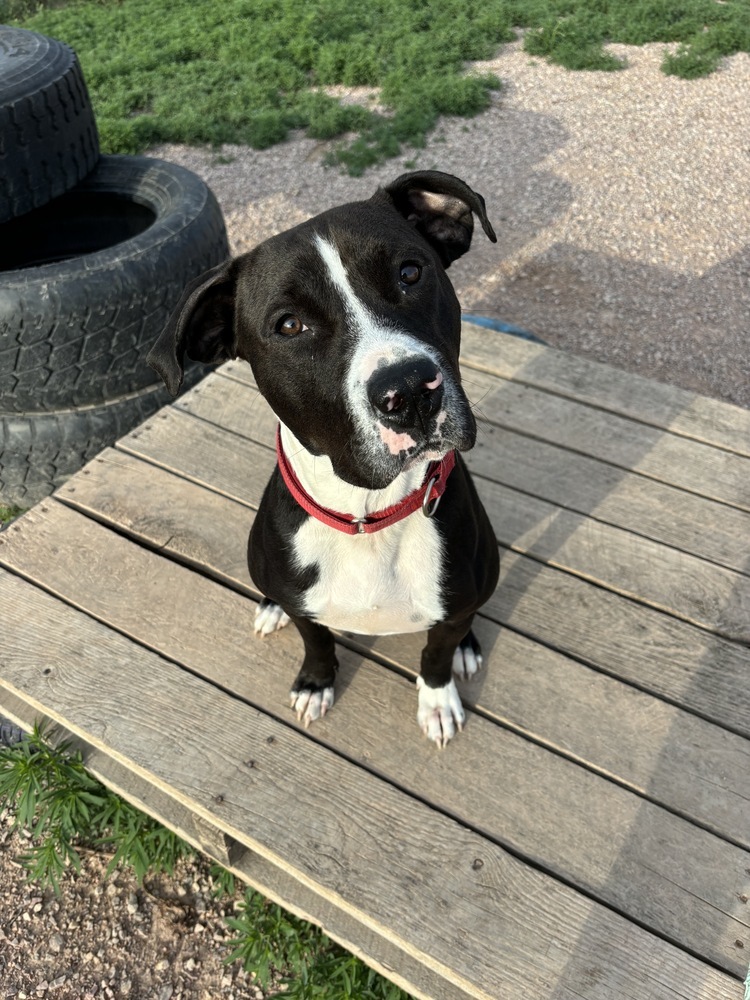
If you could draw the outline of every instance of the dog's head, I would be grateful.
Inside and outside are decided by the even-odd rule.
[[[486,215],[484,199],[459,179],[435,170],[405,174],[366,201],[348,204],[326,212],[263,243],[245,255],[214,268],[191,283],[147,359],[174,396],[181,385],[185,357],[211,364],[238,357],[250,362],[259,388],[277,415],[312,454],[327,454],[337,475],[353,485],[381,489],[412,463],[441,456],[454,447],[464,451],[474,445],[476,426],[459,377],[460,306],[444,269],[470,248],[475,213],[490,240],[497,240]]]

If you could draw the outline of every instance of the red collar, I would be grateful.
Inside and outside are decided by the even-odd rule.
[[[306,492],[293,469],[282,447],[280,427],[277,427],[276,440],[277,459],[282,478],[296,502],[309,514],[329,526],[348,534],[373,533],[401,520],[421,507],[426,517],[433,516],[447,484],[447,480],[455,464],[455,451],[451,450],[442,460],[430,463],[423,484],[396,504],[358,520],[352,515],[331,510],[320,505]]]

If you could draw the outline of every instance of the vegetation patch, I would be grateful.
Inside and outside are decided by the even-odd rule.
[[[489,57],[499,43],[512,37],[505,8],[478,0],[417,0],[405,7],[397,0],[258,0],[179,0],[165,5],[143,0],[101,3],[88,0],[45,10],[23,20],[23,26],[59,38],[77,51],[94,104],[103,151],[135,154],[154,143],[241,143],[264,149],[282,141],[293,128],[302,128],[313,138],[328,139],[356,132],[358,143],[344,142],[340,156],[353,173],[396,152],[403,141],[419,147],[440,115],[473,115],[487,107],[491,88],[499,86],[495,77],[464,75],[464,61]],[[332,84],[382,87],[383,100],[392,113],[384,115],[359,106],[346,106],[317,88]]]
[[[676,42],[680,47],[665,57],[664,70],[690,79],[713,71],[723,56],[750,49],[750,0],[495,0],[414,0],[406,7],[398,0],[201,0],[175,0],[167,5],[147,0],[74,0],[40,5],[38,0],[0,0],[0,20],[14,18],[25,27],[62,39],[76,49],[92,96],[104,152],[134,154],[157,142],[204,144],[240,143],[263,149],[283,141],[293,128],[303,129],[314,139],[341,139],[331,158],[355,174],[409,146],[420,148],[440,115],[473,116],[487,107],[498,78],[465,72],[467,62],[491,57],[502,43],[514,37],[514,27],[526,28],[525,49],[571,69],[617,70],[623,64],[602,47],[607,43]],[[385,114],[360,106],[345,105],[319,88],[333,85],[380,87]]]
[[[18,744],[0,747],[0,808],[8,806],[14,816],[14,826],[30,835],[30,847],[20,859],[31,881],[60,890],[60,880],[68,866],[80,871],[81,850],[93,848],[110,855],[107,875],[120,866],[131,869],[140,881],[163,872],[172,874],[179,859],[193,855],[193,848],[164,826],[116,795],[87,772],[82,756],[66,742],[55,744],[43,727],[38,726]],[[284,985],[284,996],[294,1000],[409,1000],[408,995],[333,942],[314,925],[294,917],[248,888],[233,917],[225,918],[234,935],[226,962],[241,961],[246,971],[253,972],[264,990]],[[236,884],[231,873],[216,865],[212,873],[219,894],[234,896]]]
[[[24,508],[13,505],[9,506],[0,504],[0,524],[1,524],[11,521],[24,512]]]

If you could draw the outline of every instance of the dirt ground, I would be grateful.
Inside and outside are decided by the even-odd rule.
[[[323,167],[324,145],[299,137],[263,153],[232,146],[218,152],[164,146],[151,153],[186,165],[207,179],[224,209],[234,253],[244,251],[265,238],[336,203],[369,196],[377,185],[408,169],[437,168],[460,175],[484,196],[500,242],[493,246],[478,232],[473,250],[450,270],[465,310],[521,325],[552,345],[734,403],[750,407],[749,319],[750,315],[750,143],[750,57],[738,54],[713,76],[693,82],[664,76],[659,69],[663,46],[611,47],[628,58],[629,68],[619,73],[571,73],[526,56],[515,43],[481,69],[497,72],[504,84],[487,112],[473,120],[443,122],[424,150],[411,152],[357,179]],[[49,996],[59,1000],[124,996],[137,1000],[254,1000],[263,994],[236,966],[225,968],[223,908],[212,899],[206,865],[184,864],[174,879],[159,879],[142,887],[124,874],[104,883],[105,861],[88,856],[82,872],[65,877],[61,897],[28,886],[13,859],[20,845],[9,833],[7,816],[0,825],[0,999]]]
[[[173,877],[146,878],[140,887],[133,877],[120,872],[105,880],[108,858],[92,852],[84,852],[81,872],[68,871],[62,881],[60,894],[27,883],[24,871],[15,859],[24,854],[24,839],[12,831],[8,811],[0,813],[0,980],[0,1000],[49,997],[58,1000],[111,1000],[123,997],[133,1000],[259,1000],[266,995],[237,962],[227,967],[222,960],[230,953],[225,943],[232,936],[222,917],[233,910],[235,899],[215,899],[209,864],[201,860],[181,863]]]

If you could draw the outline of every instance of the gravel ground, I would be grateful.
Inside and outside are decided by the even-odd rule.
[[[234,146],[215,151],[160,146],[151,153],[185,165],[209,181],[224,210],[234,251],[240,253],[267,237],[339,202],[369,196],[377,185],[410,168],[439,168],[459,175],[484,195],[500,242],[494,247],[478,232],[474,249],[451,272],[465,310],[502,319],[530,330],[554,346],[748,407],[750,388],[747,342],[750,299],[750,198],[747,180],[750,162],[750,56],[738,54],[707,79],[688,82],[660,73],[663,46],[610,47],[629,62],[621,73],[570,73],[525,55],[517,42],[480,68],[498,73],[504,84],[487,112],[474,120],[445,121],[425,148],[354,179],[322,165],[327,145],[299,137],[263,153]],[[88,856],[82,874],[66,877],[60,899],[28,887],[11,859],[20,845],[9,835],[7,817],[0,822],[0,999],[51,996],[61,1000],[126,996],[136,1000],[252,1000],[263,995],[236,967],[224,969],[222,909],[211,899],[206,866],[185,864],[176,876],[142,888],[123,874],[104,884],[102,859]],[[367,101],[373,96],[357,91],[350,98]]]
[[[321,163],[329,145],[301,138],[262,152],[227,146],[219,153],[172,146],[157,147],[153,154],[185,165],[206,179],[222,204],[235,254],[253,247],[257,242],[337,203],[369,196],[378,185],[413,167],[442,169],[462,177],[484,196],[500,242],[493,246],[478,232],[472,251],[450,269],[464,310],[499,318],[532,331],[551,345],[744,406],[750,406],[750,365],[747,345],[750,308],[750,99],[750,56],[740,53],[709,78],[689,82],[660,72],[664,45],[609,47],[629,62],[623,72],[569,72],[526,55],[515,42],[479,69],[497,73],[504,85],[487,112],[472,120],[446,120],[426,147],[353,179]],[[367,101],[367,91],[351,96]]]
[[[122,871],[105,880],[108,858],[94,852],[83,852],[81,872],[68,871],[62,881],[60,895],[27,883],[23,869],[14,859],[24,854],[24,838],[12,832],[10,815],[0,811],[0,992],[0,999],[48,998],[56,1000],[106,1000],[261,1000],[266,995],[236,963],[226,967],[222,960],[230,953],[225,943],[231,935],[223,919],[239,898],[215,900],[209,865],[204,861],[180,862],[173,877],[146,878],[142,886]]]

